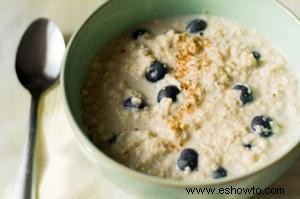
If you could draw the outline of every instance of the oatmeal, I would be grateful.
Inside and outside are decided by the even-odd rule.
[[[131,168],[148,174],[167,178],[187,180],[189,179],[222,178],[247,172],[258,166],[262,165],[281,155],[291,139],[300,137],[293,130],[299,127],[299,110],[296,79],[288,69],[286,60],[273,46],[254,31],[247,29],[230,20],[211,16],[183,16],[147,23],[111,42],[95,57],[82,90],[82,99],[83,119],[89,138],[106,154],[117,161]]]

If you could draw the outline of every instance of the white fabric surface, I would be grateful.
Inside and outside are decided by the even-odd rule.
[[[0,88],[1,92],[0,99],[0,199],[12,199],[16,197],[15,187],[21,159],[21,153],[27,131],[27,123],[30,101],[30,97],[26,90],[18,83],[14,70],[15,53],[20,37],[27,26],[33,19],[41,16],[50,18],[58,24],[66,35],[70,35],[88,15],[94,9],[105,0],[21,0],[0,0],[0,33],[1,37],[0,52]],[[81,152],[63,112],[60,93],[58,84],[45,94],[40,105],[37,150],[37,157],[38,187],[36,191],[38,198],[47,199],[66,199],[123,198],[132,198],[106,181]],[[285,185],[290,181],[294,183],[288,186],[292,190],[297,190],[297,183],[299,186],[299,167],[294,166],[288,174],[277,182],[276,185]],[[300,0],[281,0],[284,2],[300,14]],[[295,180],[290,180],[294,176]],[[300,166],[299,160],[297,165]]]

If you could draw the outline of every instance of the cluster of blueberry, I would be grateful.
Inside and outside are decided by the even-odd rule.
[[[198,154],[196,150],[189,148],[183,149],[177,161],[177,166],[179,170],[185,171],[187,168],[191,171],[196,170],[198,167]],[[251,129],[254,133],[258,133],[260,136],[265,138],[270,137],[273,133],[271,124],[272,120],[269,116],[265,115],[262,115],[254,117],[251,123]],[[238,90],[241,92],[240,97],[240,99],[243,105],[244,105],[253,101],[253,97],[252,92],[248,85],[238,84],[236,84],[233,88],[234,90]],[[211,176],[215,179],[222,178],[227,176],[227,170],[222,166],[221,166],[212,172]],[[256,51],[251,51],[254,57],[258,62],[261,57],[260,53]],[[243,146],[248,149],[252,149],[252,144],[248,143],[244,143]]]
[[[164,78],[164,77],[167,72],[167,66],[158,61],[154,61],[150,66],[146,72],[145,75],[146,78],[149,82],[154,83]],[[180,92],[179,88],[174,85],[170,85],[165,87],[159,91],[157,96],[157,100],[158,104],[163,98],[170,98],[174,103],[176,100],[177,96]],[[143,109],[145,106],[145,102],[141,99],[141,103],[134,103],[134,97],[127,97],[123,102],[123,107],[130,110],[131,109]]]
[[[146,79],[150,82],[154,83],[164,78],[168,71],[168,67],[164,64],[157,60],[150,65],[145,74]],[[159,102],[164,98],[171,98],[173,102],[175,102],[178,94],[180,93],[180,91],[178,87],[174,85],[169,85],[160,90],[157,96],[157,102]],[[194,19],[187,25],[186,30],[188,33],[193,34],[203,34],[203,31],[206,29],[207,25],[206,21],[205,21],[201,19]],[[133,109],[131,108],[139,109],[143,109],[145,106],[145,102],[143,101],[140,103],[133,103],[133,97],[127,97],[123,102],[123,106],[127,109]],[[134,31],[131,36],[134,40],[136,40],[143,35],[147,33],[150,34],[152,33],[149,30],[145,29],[139,29],[135,31]]]
[[[198,34],[203,35],[203,31],[206,29],[207,25],[206,21],[205,21],[201,19],[194,19],[187,25],[186,30],[188,33],[193,34]],[[132,39],[136,40],[141,36],[142,36],[147,33],[150,34],[151,34],[151,31],[148,30],[143,28],[144,29],[138,29],[132,33],[131,38],[132,36]]]
[[[177,161],[177,166],[179,170],[185,171],[188,169],[191,171],[196,170],[198,167],[198,154],[196,150],[189,148],[183,149]],[[252,131],[256,132],[259,127],[260,129],[260,135],[263,137],[268,137],[272,135],[272,131],[270,123],[272,121],[270,117],[263,115],[261,116],[257,116],[253,119],[251,123],[251,127]],[[227,171],[222,165],[212,172],[211,176],[215,179],[221,178],[227,176]],[[252,145],[250,144],[244,144],[243,146],[246,148],[251,149]]]
[[[188,168],[192,171],[198,168],[198,154],[194,149],[188,148],[186,149],[185,149],[181,152],[180,156],[177,161],[177,165],[178,169],[184,171]],[[227,175],[227,170],[223,167],[221,166],[212,172],[212,176],[215,180],[216,179],[228,176]]]
[[[187,169],[190,171],[197,170],[198,166],[198,152],[191,148],[187,148],[182,150],[179,157],[177,161],[177,168],[182,171],[186,171]],[[268,138],[273,134],[270,122],[273,120],[265,115],[261,115],[253,118],[251,124],[251,128],[254,133],[258,133],[262,137]],[[164,78],[168,72],[168,68],[166,64],[161,63],[160,61],[156,60],[150,65],[145,74],[145,77],[149,82],[154,83]],[[180,93],[180,89],[174,85],[170,85],[165,87],[158,92],[157,99],[158,104],[163,98],[170,98],[174,102],[176,102],[177,95]],[[186,26],[186,31],[191,34],[199,34],[203,35],[203,31],[207,28],[207,24],[204,20],[200,19],[194,19]],[[244,84],[237,84],[232,89],[240,91],[240,99],[243,105],[244,105],[253,101],[253,97],[252,92],[248,85]],[[145,106],[145,102],[141,100],[140,102],[136,103],[133,97],[129,97],[123,101],[124,108],[129,109],[143,109]],[[217,169],[212,172],[211,176],[216,179],[226,177],[227,175],[227,170],[223,166],[219,166]],[[150,30],[143,29],[139,29],[132,33],[132,38],[136,40],[138,38],[146,33],[151,34]],[[256,51],[252,51],[253,56],[258,62],[261,57],[260,53]],[[246,148],[251,149],[253,144],[247,143],[242,145]],[[114,136],[111,141],[113,142],[117,139]]]
[[[269,116],[265,115],[262,115],[254,117],[251,123],[251,128],[254,133],[258,133],[261,135],[260,136],[265,138],[270,137],[273,133],[271,128],[271,124],[272,120]],[[233,88],[234,90],[238,90],[241,92],[240,97],[240,99],[243,105],[244,105],[253,101],[253,97],[252,92],[249,86],[245,84],[236,84]],[[252,51],[253,56],[258,62],[261,57],[260,53],[259,53],[256,51]],[[247,148],[251,148],[251,146],[252,145],[248,144],[243,145]]]

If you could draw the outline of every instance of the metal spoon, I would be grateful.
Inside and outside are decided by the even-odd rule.
[[[50,87],[57,79],[59,75],[61,62],[65,48],[65,44],[62,33],[59,29],[53,22],[43,18],[35,20],[28,28],[21,39],[17,52],[16,59],[16,72],[19,80],[24,87],[30,92],[32,100],[31,101],[29,128],[29,133],[25,144],[24,171],[21,176],[22,178],[21,191],[20,195],[22,199],[32,199],[32,185],[35,142],[36,133],[37,111],[39,99],[43,91]]]

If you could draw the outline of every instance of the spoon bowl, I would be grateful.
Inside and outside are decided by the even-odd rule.
[[[60,31],[56,25],[51,21],[45,18],[41,18],[34,21],[28,28],[24,34],[19,45],[16,58],[16,69],[17,75],[19,80],[25,88],[29,90],[31,94],[39,94],[45,90],[55,82],[59,75],[61,62],[65,48],[65,45],[63,37]]]

